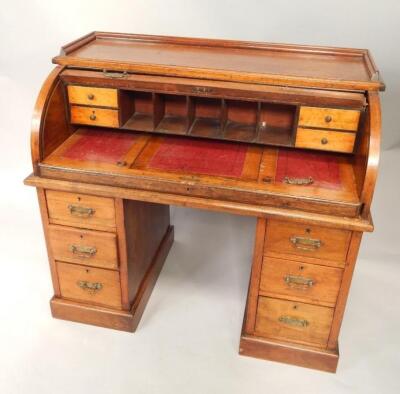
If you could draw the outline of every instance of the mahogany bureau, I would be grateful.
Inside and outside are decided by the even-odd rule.
[[[53,61],[57,65],[43,85],[34,110],[31,139],[33,172],[24,182],[37,188],[54,289],[51,308],[54,317],[105,327],[134,332],[173,241],[173,228],[170,224],[169,205],[185,206],[257,217],[254,255],[239,350],[240,354],[334,372],[338,361],[338,337],[362,234],[373,230],[370,208],[377,174],[381,128],[379,92],[385,88],[368,50],[93,32],[65,46]]]

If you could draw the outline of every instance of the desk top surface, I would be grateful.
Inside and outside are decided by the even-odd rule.
[[[63,47],[60,55],[52,59],[55,63],[73,67],[94,68],[160,75],[164,75],[243,82],[348,90],[384,90],[384,85],[368,50],[309,46],[275,44],[220,40],[168,37],[94,32]]]

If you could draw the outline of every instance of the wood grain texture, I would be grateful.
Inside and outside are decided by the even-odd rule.
[[[68,85],[67,88],[68,95],[68,99],[70,104],[80,104],[85,105],[105,107],[118,108],[118,93],[117,89],[101,88],[97,87],[83,86]]]
[[[368,51],[351,49],[233,41],[121,34],[94,32],[91,41],[86,36],[80,44],[77,40],[72,46],[64,46],[61,54],[53,59],[54,63],[82,68],[91,68],[126,71],[145,74],[161,74],[174,76],[259,83],[278,85],[357,90],[369,89],[374,90],[383,89],[384,85],[379,79],[378,73]]]
[[[343,270],[338,268],[327,267],[311,264],[280,259],[265,256],[262,267],[260,286],[260,294],[266,296],[331,307],[335,306],[341,282]]]
[[[119,115],[117,110],[101,108],[93,107],[86,107],[73,105],[70,109],[71,117],[71,123],[78,124],[96,126],[100,126],[116,128],[119,127]]]
[[[134,189],[103,185],[90,184],[77,181],[72,182],[59,179],[54,179],[39,177],[32,174],[23,181],[27,185],[61,191],[68,191],[76,193],[89,194],[107,197],[116,197],[128,199],[145,201],[170,205],[175,205],[215,211],[227,212],[240,215],[264,217],[279,219],[283,219],[290,222],[294,221],[298,223],[329,226],[347,230],[365,231],[369,232],[373,231],[373,225],[370,217],[364,219],[359,217],[351,218],[308,212],[299,210],[264,206],[256,204],[248,204],[218,200],[211,198],[199,198],[191,196],[180,196],[175,194],[155,192]]]
[[[268,338],[315,346],[325,348],[328,341],[333,315],[333,309],[325,307],[296,302],[259,296],[255,330],[256,335]],[[281,320],[286,318],[304,322],[304,326],[289,323]]]
[[[113,269],[118,269],[118,259],[116,235],[112,233],[87,230],[63,226],[53,225],[49,225],[49,237],[51,250],[55,260],[95,267]]]
[[[324,108],[301,106],[300,109],[298,123],[299,121],[299,126],[320,128],[333,129],[339,129],[351,131],[357,131],[360,117],[360,111],[356,110]]]
[[[332,261],[339,267],[343,267],[346,260],[347,252],[350,244],[351,232],[349,231],[326,227],[303,224],[292,223],[276,220],[270,220],[267,227],[265,246],[265,253],[267,256],[269,251],[279,253],[290,254],[293,260],[297,260],[297,256],[304,256],[310,258]],[[319,246],[312,246],[307,240],[319,242]]]
[[[57,262],[57,267],[61,293],[61,297],[63,298],[96,305],[105,306],[112,308],[121,309],[121,301],[120,278],[118,271],[109,270],[68,263]],[[83,282],[89,286],[97,284],[102,287],[94,291],[88,288],[84,288],[79,284]]]
[[[84,228],[111,231],[115,231],[115,213],[114,200],[111,198],[106,198],[90,195],[86,195],[77,193],[63,192],[52,190],[47,190],[46,193],[50,222],[54,224],[59,224]],[[91,210],[88,214],[88,210]]]
[[[260,282],[264,248],[265,232],[267,221],[263,218],[258,218],[257,223],[255,237],[254,249],[251,272],[247,297],[247,301],[244,319],[243,331],[248,334],[253,334],[254,330],[256,317]]]
[[[353,152],[355,139],[356,137],[354,133],[332,131],[328,131],[320,129],[312,129],[300,127],[297,130],[295,146],[298,148],[302,148],[322,150],[327,151],[349,153]]]
[[[252,357],[304,367],[334,373],[336,372],[339,356],[338,351],[327,351],[320,349],[303,347],[300,345],[275,341],[271,339],[249,336],[242,333],[240,344],[239,354]]]

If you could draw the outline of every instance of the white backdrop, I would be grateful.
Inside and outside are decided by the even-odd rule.
[[[398,234],[400,190],[398,176],[400,165],[399,103],[400,95],[400,28],[400,2],[395,0],[368,1],[353,0],[324,2],[320,0],[289,1],[163,0],[130,1],[126,0],[10,1],[0,0],[0,199],[0,311],[0,393],[81,393],[95,390],[97,394],[125,392],[148,393],[180,392],[185,393],[242,392],[353,393],[400,392],[396,371],[400,369],[398,302],[400,259]],[[34,189],[22,187],[22,179],[31,171],[29,143],[30,122],[33,106],[40,87],[52,67],[51,58],[57,55],[61,46],[93,30],[264,41],[369,48],[373,55],[387,85],[387,91],[382,95],[384,132],[382,164],[373,210],[376,231],[364,238],[342,335],[343,357],[337,376],[238,357],[237,350],[252,249],[254,219],[182,209],[172,211],[177,230],[176,241],[137,334],[131,335],[50,319],[47,303],[51,290],[43,238]]]

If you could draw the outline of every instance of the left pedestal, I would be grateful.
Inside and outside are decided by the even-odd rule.
[[[37,189],[54,290],[54,296],[51,301],[51,308],[53,317],[104,327],[133,332],[139,323],[141,316],[173,241],[173,228],[170,224],[169,206],[165,205],[69,192],[39,189]]]

